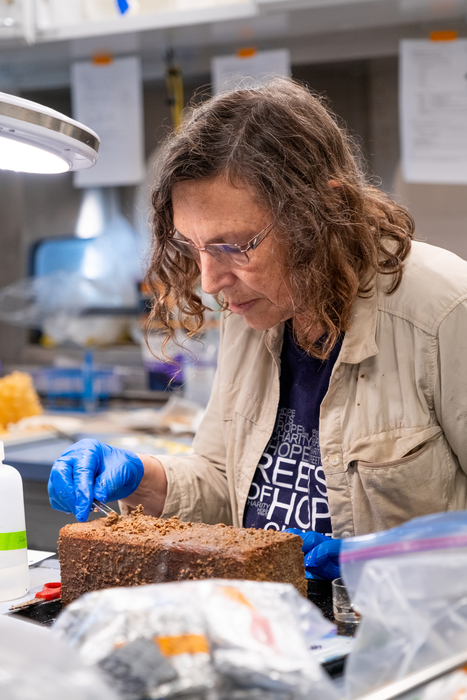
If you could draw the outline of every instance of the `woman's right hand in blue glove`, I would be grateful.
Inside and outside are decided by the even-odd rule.
[[[70,447],[53,465],[49,479],[48,488],[50,503],[55,510],[73,513],[79,521],[86,521],[92,508],[93,497],[104,502],[126,498],[138,488],[145,471],[141,460],[134,452],[111,447],[93,439],[83,439]]]

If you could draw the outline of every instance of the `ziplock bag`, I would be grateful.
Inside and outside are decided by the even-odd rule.
[[[443,551],[439,549],[426,553],[419,553],[415,556],[388,557],[369,561],[365,564],[353,602],[355,608],[362,616],[362,621],[352,650],[346,664],[346,684],[347,698],[354,699],[390,682],[396,681],[466,649],[467,645],[467,553],[454,550]]]
[[[10,618],[6,615],[0,615],[0,696],[2,700],[61,700],[119,700],[117,696],[97,669],[86,667],[76,652],[56,638],[49,630],[32,623]]]
[[[406,555],[411,558],[420,554],[430,552],[467,552],[467,511],[455,511],[453,512],[441,513],[415,518],[392,529],[362,536],[343,539],[341,551],[339,559],[343,578],[352,601],[358,588],[364,566],[366,562],[373,560]]]
[[[66,608],[53,627],[80,655],[85,662],[97,665],[107,673],[125,700],[169,698],[181,695],[212,700],[240,700],[257,696],[262,700],[337,700],[337,695],[329,679],[313,657],[309,648],[313,639],[321,638],[333,628],[307,600],[300,596],[294,587],[287,584],[213,579],[148,585],[104,590],[86,594]],[[147,656],[147,669],[143,663]]]
[[[453,672],[443,677],[433,681],[422,687],[416,690],[400,696],[399,700],[467,700],[467,670],[464,668]]]

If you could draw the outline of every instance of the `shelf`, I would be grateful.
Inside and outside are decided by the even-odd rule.
[[[252,17],[258,13],[256,3],[251,0],[238,0],[225,5],[214,5],[186,10],[161,10],[157,12],[130,16],[117,17],[99,21],[82,21],[74,25],[65,25],[38,32],[36,38],[37,42],[45,42],[118,34],[139,32],[209,23],[228,21]]]
[[[164,57],[168,48],[174,49],[185,78],[209,75],[212,56],[231,54],[241,47],[254,45],[258,50],[289,49],[293,66],[392,56],[397,56],[400,39],[426,38],[431,30],[456,29],[461,37],[466,34],[462,0],[438,3],[434,0],[302,0],[225,0],[226,4],[186,10],[161,11],[132,17],[116,17],[106,22],[97,21],[65,26],[37,33],[35,44],[27,43],[25,37],[0,40],[0,89],[9,92],[69,87],[71,65],[78,60],[88,60],[97,53],[107,52],[116,56],[134,54],[141,56],[144,81],[164,81],[165,69]]]

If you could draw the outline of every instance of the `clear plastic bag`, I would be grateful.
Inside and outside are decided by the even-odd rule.
[[[19,280],[0,290],[0,320],[16,326],[40,329],[46,320],[59,314],[75,317],[88,307],[122,307],[122,297],[113,290],[109,290],[97,280],[87,279],[77,272],[72,273],[64,272],[54,272],[47,275],[35,278],[27,278]]]
[[[57,343],[77,335],[80,340],[90,325],[94,324],[91,334],[98,336],[103,320],[101,316],[95,317],[78,318],[84,310],[95,308],[135,308],[138,302],[136,283],[142,276],[136,237],[128,222],[118,214],[109,221],[102,235],[89,240],[83,255],[71,260],[70,268],[64,269],[61,257],[56,253],[56,262],[51,252],[49,263],[33,277],[21,279],[0,290],[0,320],[17,326],[42,329],[53,337],[57,336]],[[107,333],[118,333],[123,321],[119,319],[109,319]]]
[[[363,617],[355,643],[346,665],[346,685],[347,697],[351,699],[357,698],[387,683],[395,681],[465,649],[467,638],[467,553],[438,549],[428,553],[421,553],[416,556],[404,556],[375,559],[366,563],[362,571],[357,591],[353,598],[354,606]]]
[[[463,511],[456,512],[438,513],[413,519],[399,526],[392,529],[358,537],[343,539],[340,557],[340,563],[343,579],[352,599],[355,595],[366,561],[404,555],[411,557],[427,552],[452,551],[467,552],[467,512]]]
[[[466,669],[461,669],[431,682],[424,686],[401,696],[398,700],[467,700],[467,674]]]
[[[61,634],[78,651],[85,662],[99,664],[103,669],[116,667],[113,655],[128,656],[118,660],[120,664],[128,663],[130,676],[138,675],[133,666],[133,645],[137,644],[153,659],[151,665],[161,671],[152,681],[144,673],[139,676],[146,684],[143,697],[153,698],[172,697],[181,693],[219,700],[226,698],[246,697],[318,700],[338,700],[331,683],[313,657],[309,649],[310,644],[334,629],[307,600],[301,597],[292,585],[275,583],[225,580],[204,580],[150,585],[131,588],[110,589],[88,594],[68,606],[54,625],[54,631]],[[128,678],[114,679],[124,700],[134,700],[129,689]]]
[[[64,700],[117,700],[117,696],[97,670],[85,666],[78,655],[48,630],[33,624],[4,616],[0,616],[0,697],[4,700],[44,700]]]

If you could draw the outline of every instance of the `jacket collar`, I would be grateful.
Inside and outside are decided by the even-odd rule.
[[[376,342],[376,329],[378,314],[378,293],[376,288],[374,288],[371,296],[363,298],[358,296],[352,309],[351,322],[350,328],[345,334],[341,351],[339,357],[339,361],[351,364],[357,364],[368,358],[378,354],[378,348]]]
[[[378,313],[378,293],[375,287],[371,296],[363,298],[358,297],[354,303],[352,311],[350,328],[345,335],[338,361],[350,364],[357,364],[368,358],[378,354],[378,348],[376,342],[376,328]],[[285,323],[280,323],[265,332],[265,343],[275,360],[279,365],[284,333]]]

